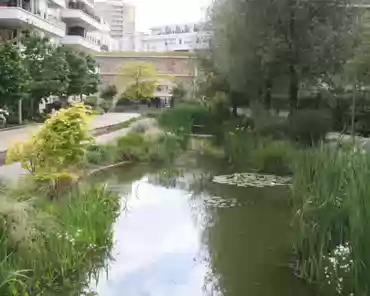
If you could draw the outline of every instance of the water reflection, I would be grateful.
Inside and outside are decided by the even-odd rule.
[[[134,168],[127,173],[116,171],[108,177],[109,186],[119,193],[126,201],[125,210],[114,225],[116,243],[113,252],[115,259],[109,268],[108,277],[103,273],[95,290],[102,296],[140,296],[144,295],[159,296],[241,296],[248,295],[269,296],[310,295],[307,290],[285,265],[290,259],[290,213],[286,198],[287,192],[282,188],[266,189],[240,188],[210,183],[211,176],[198,170],[183,172],[164,185],[158,174],[145,174],[147,168]]]

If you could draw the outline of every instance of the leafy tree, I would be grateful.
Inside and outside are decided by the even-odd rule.
[[[216,0],[213,5],[210,19],[213,32],[213,44],[214,62],[219,70],[229,81],[233,91],[241,92],[260,99],[263,97],[266,108],[271,105],[271,94],[274,83],[279,78],[284,77],[287,84],[291,110],[297,107],[299,89],[303,83],[317,84],[321,80],[341,70],[342,66],[351,55],[356,23],[354,19],[358,10],[349,7],[350,0],[325,1],[273,0],[246,1],[242,0]]]
[[[95,93],[98,91],[98,86],[100,82],[100,76],[98,72],[97,73],[98,66],[97,62],[89,55],[86,55],[85,57],[87,68],[87,75],[83,93],[87,95]]]
[[[68,65],[66,61],[64,52],[60,48],[53,45],[48,38],[33,34],[23,39],[22,44],[24,45],[24,49],[22,53],[24,58],[24,63],[30,73],[31,79],[30,89],[31,107],[34,113],[38,111],[38,107],[42,99],[52,95],[57,96],[61,96],[66,93],[69,83],[68,75],[69,71]]]
[[[66,94],[69,96],[74,95],[78,96],[83,94],[86,88],[86,84],[88,79],[88,72],[89,70],[85,56],[81,53],[75,51],[68,47],[63,47],[63,52],[64,52],[69,69],[68,80],[69,78],[69,83]]]
[[[117,95],[117,89],[115,85],[109,85],[102,89],[100,96],[104,99],[111,100]]]
[[[16,109],[16,106],[19,100],[25,97],[25,93],[28,91],[30,79],[27,69],[24,66],[21,55],[17,47],[10,43],[0,43],[0,107],[6,106],[9,108]]]
[[[121,70],[119,79],[125,88],[124,93],[125,97],[132,98],[136,100],[139,100],[143,98],[152,98],[158,86],[158,82],[156,77],[157,73],[155,65],[153,63],[145,62],[131,62],[124,65]]]
[[[187,92],[185,88],[182,84],[179,84],[173,88],[172,91],[171,107],[173,107],[175,103],[175,100],[180,100],[184,98],[186,96]]]

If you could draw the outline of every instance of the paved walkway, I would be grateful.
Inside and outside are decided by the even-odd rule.
[[[9,149],[14,143],[18,142],[25,141],[43,125],[41,124],[37,125],[34,125],[18,129],[13,129],[5,131],[0,131],[0,152],[3,152]],[[106,113],[106,114],[96,117],[92,120],[91,124],[91,128],[94,129],[101,128],[107,126],[115,125],[129,120],[135,117],[140,116],[138,113]]]

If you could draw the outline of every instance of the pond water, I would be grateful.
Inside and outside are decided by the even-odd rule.
[[[99,177],[100,181],[105,181],[111,189],[122,195],[124,209],[114,226],[115,244],[112,254],[114,259],[110,264],[108,272],[102,271],[98,283],[91,286],[100,296],[228,296],[266,296],[313,295],[305,284],[295,277],[288,264],[292,262],[291,243],[290,213],[287,188],[243,188],[212,183],[205,169],[187,168],[186,173],[175,181],[144,166],[134,166],[112,171]],[[223,173],[218,169],[212,171]]]

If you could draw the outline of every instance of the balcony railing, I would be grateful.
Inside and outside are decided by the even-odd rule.
[[[0,5],[1,19],[2,23],[4,22],[8,22],[13,19],[17,20],[19,24],[27,24],[57,36],[65,36],[65,27],[66,27],[64,23],[48,15],[46,11],[36,10],[29,1],[14,0],[3,2],[0,1]]]
[[[74,1],[70,1],[68,4],[68,8],[71,9],[75,9],[83,11],[85,13],[98,22],[101,23],[101,18],[92,12],[90,7],[83,2],[78,1],[76,2]]]

